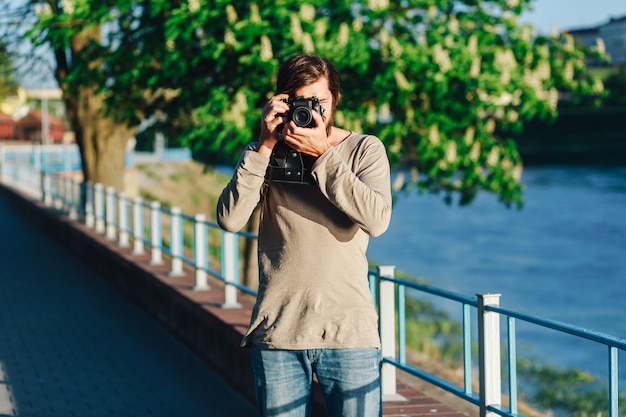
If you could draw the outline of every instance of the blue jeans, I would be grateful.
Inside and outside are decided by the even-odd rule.
[[[327,409],[331,417],[381,417],[382,409],[380,381],[381,354],[379,349],[332,349],[284,350],[266,349],[252,345],[252,359],[258,409],[262,417],[305,417],[309,415],[314,372],[322,389]]]

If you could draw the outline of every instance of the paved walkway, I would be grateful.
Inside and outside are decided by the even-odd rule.
[[[226,416],[231,417],[256,415],[251,404],[235,392],[205,364],[150,317],[124,297],[94,270],[23,218],[0,192],[0,416],[41,417],[95,417]]]

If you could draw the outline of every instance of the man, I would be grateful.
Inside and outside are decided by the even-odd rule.
[[[381,363],[377,316],[367,282],[368,265],[366,255],[369,236],[378,236],[387,229],[391,214],[391,197],[389,164],[383,144],[378,138],[344,130],[333,125],[334,112],[340,98],[339,79],[334,66],[326,59],[311,55],[297,55],[286,61],[279,70],[275,95],[264,105],[258,141],[246,146],[230,182],[222,192],[217,205],[217,219],[221,227],[234,233],[245,225],[256,206],[261,204],[261,218],[258,236],[260,281],[257,300],[253,310],[250,325],[241,346],[251,345],[258,406],[262,416],[307,416],[314,373],[324,393],[326,406],[331,416],[381,416],[380,371]],[[310,184],[275,180],[272,173],[276,157],[271,154],[285,145],[300,153],[303,160],[310,160]],[[299,97],[320,104],[311,111],[312,122],[305,127],[294,122],[289,100]]]

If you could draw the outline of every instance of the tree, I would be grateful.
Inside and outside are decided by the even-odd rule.
[[[519,14],[530,7],[532,0],[407,0],[393,4],[387,0],[349,1],[318,0],[312,3],[290,0],[265,5],[239,0],[106,0],[46,1],[30,34],[37,44],[52,46],[56,62],[55,75],[63,91],[86,167],[86,179],[115,183],[121,169],[126,140],[140,119],[152,115],[209,162],[235,160],[243,145],[255,138],[261,106],[273,91],[273,79],[281,60],[297,52],[314,52],[331,58],[342,75],[343,99],[336,116],[337,124],[349,129],[376,133],[385,143],[392,162],[411,168],[411,175],[398,177],[396,189],[418,188],[443,193],[449,201],[458,192],[461,204],[469,203],[480,189],[496,193],[505,204],[521,203],[521,161],[515,145],[508,137],[532,117],[555,117],[559,89],[584,94],[600,94],[601,85],[585,78],[584,52],[576,48],[569,36],[537,37],[530,26],[517,24]]]
[[[132,137],[138,123],[154,96],[143,96],[142,84],[121,91],[108,87],[112,79],[126,77],[130,86],[133,82],[132,76],[139,71],[139,65],[128,75],[124,71],[137,63],[131,59],[137,47],[118,35],[128,30],[124,24],[136,9],[135,3],[131,1],[75,1],[69,0],[23,1],[19,6],[8,0],[1,4],[7,14],[5,30],[0,37],[18,43],[26,39],[32,41],[34,47],[47,49],[51,52],[54,77],[62,91],[70,125],[80,149],[84,178],[88,181],[123,190],[125,156],[127,141]],[[130,63],[121,68],[115,65],[121,55]],[[31,60],[43,58],[30,50],[25,53]]]
[[[192,116],[181,132],[188,144],[214,161],[219,158],[234,161],[244,144],[255,138],[261,108],[273,91],[273,82],[279,62],[295,52],[313,52],[330,57],[342,75],[343,99],[336,116],[337,123],[347,129],[375,133],[385,142],[391,161],[411,169],[411,175],[398,177],[396,189],[407,189],[417,185],[421,190],[444,193],[448,202],[458,192],[461,204],[469,203],[481,189],[493,192],[507,205],[522,202],[521,162],[515,143],[508,137],[522,128],[524,122],[534,117],[555,118],[559,90],[599,97],[602,85],[586,77],[584,59],[587,54],[597,52],[577,50],[568,34],[549,37],[536,36],[531,26],[518,24],[517,17],[531,5],[530,0],[409,0],[393,3],[386,0],[354,1],[316,1],[315,5],[289,0],[280,1],[280,6],[266,7],[245,1],[190,1],[175,9],[166,23],[166,43],[170,50],[163,64],[164,76],[177,72],[175,87],[180,93],[178,105]]]

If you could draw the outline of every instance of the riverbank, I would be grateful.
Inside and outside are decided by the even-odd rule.
[[[626,107],[622,107],[586,108],[567,108],[559,109],[559,116],[554,122],[532,121],[526,125],[523,132],[515,138],[520,153],[525,166],[552,164],[587,164],[596,165],[601,164],[626,165]]]

